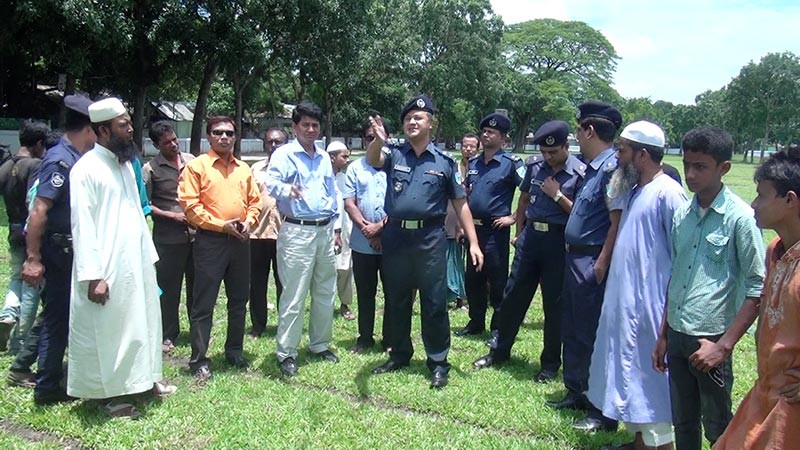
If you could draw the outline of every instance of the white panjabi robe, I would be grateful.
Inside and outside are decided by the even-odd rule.
[[[75,164],[70,173],[71,223],[74,253],[69,327],[68,394],[79,398],[100,399],[143,392],[152,388],[154,383],[162,379],[162,361],[161,346],[162,334],[160,305],[154,265],[158,258],[141,206],[133,169],[130,163],[121,164],[112,152],[98,144]],[[91,302],[88,297],[89,281],[104,279],[109,286],[109,297],[104,306]]]

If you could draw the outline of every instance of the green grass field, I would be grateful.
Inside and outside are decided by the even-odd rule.
[[[514,347],[512,361],[497,369],[473,370],[470,362],[486,353],[485,338],[452,338],[450,385],[441,391],[429,390],[417,310],[413,324],[413,339],[417,350],[409,370],[374,377],[370,370],[387,359],[377,351],[360,357],[349,352],[357,334],[357,323],[337,317],[334,324],[334,346],[342,361],[335,365],[314,360],[301,350],[299,376],[289,380],[282,379],[276,364],[274,335],[277,315],[270,311],[268,337],[257,340],[245,339],[245,351],[253,366],[247,374],[230,370],[224,362],[225,298],[221,298],[215,313],[211,350],[215,379],[203,387],[195,383],[186,366],[190,353],[186,322],[174,356],[165,360],[164,373],[168,380],[180,388],[175,395],[162,401],[139,399],[134,401],[144,414],[139,421],[108,420],[93,402],[79,402],[49,407],[35,407],[30,390],[0,386],[0,448],[320,448],[523,448],[546,449],[590,448],[631,440],[625,432],[586,435],[573,431],[570,425],[581,414],[555,411],[544,405],[546,400],[563,396],[561,380],[544,386],[532,382],[541,349],[542,317],[540,298],[538,292]],[[753,384],[756,375],[755,350],[752,335],[746,335],[736,350],[734,396],[736,405]],[[725,182],[749,203],[756,193],[751,177],[755,166],[736,162]],[[0,245],[0,287],[5,290],[9,272],[6,239]],[[463,326],[469,318],[464,310],[451,311],[451,329]],[[0,374],[4,377],[12,358],[0,353]],[[682,170],[679,157],[669,156],[666,161]],[[7,224],[1,225],[0,234],[7,235]]]

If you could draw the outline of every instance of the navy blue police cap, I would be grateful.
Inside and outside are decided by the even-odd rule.
[[[547,122],[538,128],[533,139],[533,143],[541,146],[554,147],[563,145],[567,140],[569,132],[569,128],[566,122],[559,120],[556,120]]]
[[[509,132],[511,125],[510,119],[506,115],[499,113],[493,113],[488,115],[482,119],[479,125],[479,129],[481,130],[485,128],[492,128],[497,130],[504,134]]]
[[[88,98],[82,95],[77,94],[69,95],[64,97],[64,106],[89,118],[89,107],[93,102]]]
[[[577,116],[579,122],[585,119],[594,117],[609,120],[618,130],[622,124],[622,116],[618,109],[607,103],[593,100],[585,102],[578,107],[579,110]]]
[[[436,109],[434,103],[428,96],[421,95],[414,98],[406,104],[401,113],[400,118],[400,123],[404,122],[404,119],[407,114],[412,111],[425,111],[435,115]]]

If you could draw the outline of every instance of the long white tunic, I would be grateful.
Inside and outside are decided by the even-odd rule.
[[[74,253],[71,295],[67,394],[77,397],[100,399],[143,392],[152,388],[153,383],[162,379],[162,364],[161,345],[162,335],[160,305],[154,265],[158,258],[140,203],[135,177],[130,163],[120,164],[113,153],[98,144],[75,164],[70,174],[71,219]],[[104,306],[88,300],[89,280],[104,279],[109,287],[109,297]]]
[[[623,200],[623,209],[609,273],[590,368],[588,398],[607,417],[630,423],[644,424],[648,423],[671,422],[669,385],[667,376],[652,369],[651,356],[663,316],[671,265],[670,239],[673,214],[676,209],[687,201],[683,188],[670,177],[662,174],[643,187],[632,190]]]

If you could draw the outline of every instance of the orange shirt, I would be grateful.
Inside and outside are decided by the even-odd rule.
[[[200,156],[188,163],[181,174],[178,186],[178,197],[190,224],[198,228],[221,232],[225,221],[236,219],[248,223],[251,228],[257,226],[260,209],[260,200],[259,189],[247,164],[231,156],[230,162],[226,165],[221,157],[212,149]]]

